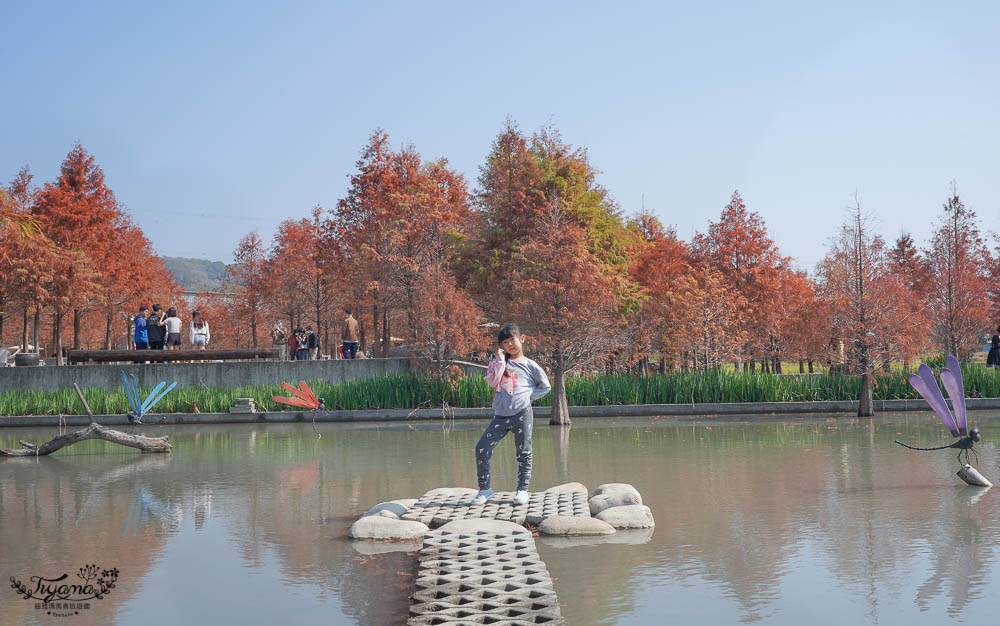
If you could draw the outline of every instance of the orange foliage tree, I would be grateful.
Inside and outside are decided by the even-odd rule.
[[[379,130],[373,133],[357,164],[358,171],[352,178],[347,197],[339,202],[328,223],[329,239],[339,254],[334,260],[345,280],[343,291],[349,294],[344,303],[360,313],[354,301],[362,293],[372,310],[373,351],[376,356],[386,356],[390,344],[392,323],[398,313],[405,326],[402,332],[416,347],[446,341],[453,350],[477,334],[478,313],[455,283],[449,267],[456,248],[466,236],[472,219],[464,178],[449,168],[444,160],[424,164],[413,146],[406,146],[397,152],[391,150],[386,133]],[[464,321],[451,317],[449,323],[429,324],[420,317],[439,308],[449,301],[467,313]],[[440,334],[446,330],[457,334],[445,340]]]
[[[210,325],[213,335],[213,343],[220,346],[233,347],[241,346],[236,326],[231,320],[241,320],[245,322],[241,327],[249,326],[249,335],[246,342],[248,347],[257,348],[261,321],[266,313],[269,296],[267,277],[267,255],[260,238],[254,231],[241,238],[234,254],[234,262],[228,266],[223,281],[223,289],[232,294],[231,306],[232,310],[222,315],[213,315]],[[227,331],[233,331],[232,344],[227,336]],[[219,333],[218,342],[214,337],[215,332]]]
[[[774,336],[778,329],[774,301],[778,290],[781,273],[787,267],[789,259],[781,255],[779,249],[768,235],[764,221],[758,213],[748,211],[739,192],[735,191],[717,222],[710,222],[707,232],[695,234],[692,244],[695,256],[720,273],[728,286],[742,298],[743,308],[735,312],[740,320],[740,334],[748,337],[740,356],[750,361],[751,369],[755,358],[767,363],[766,357],[773,351]]]
[[[857,373],[869,373],[878,362],[887,363],[892,356],[892,351],[900,332],[899,320],[904,311],[898,296],[900,292],[899,281],[889,270],[883,239],[872,231],[871,218],[863,213],[858,200],[848,221],[843,224],[839,236],[831,240],[830,248],[818,267],[820,294],[830,304],[832,331],[831,336],[844,342],[848,362]]]
[[[953,184],[952,193],[945,204],[927,254],[934,275],[930,300],[935,337],[940,348],[946,353],[965,359],[980,345],[991,324],[987,286],[990,262],[989,252],[980,233],[975,212],[965,207]]]

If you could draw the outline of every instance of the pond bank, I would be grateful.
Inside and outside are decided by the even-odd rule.
[[[144,418],[147,425],[170,424],[273,423],[302,422],[365,422],[455,419],[489,419],[493,416],[491,408],[457,408],[444,412],[438,409],[398,409],[305,411],[282,411],[251,413],[183,413],[149,414]],[[574,406],[569,409],[571,418],[600,417],[665,417],[768,414],[843,414],[856,415],[858,402],[854,401],[812,401],[804,402],[723,403]],[[85,426],[89,422],[85,415],[47,416],[0,416],[0,427],[58,426],[61,419],[66,426]],[[875,400],[873,404],[875,412],[922,411],[931,410],[925,400]],[[966,402],[968,410],[1000,410],[1000,398],[968,398]],[[128,425],[126,416],[122,414],[94,416],[103,425]],[[551,407],[534,407],[535,418],[549,418]]]

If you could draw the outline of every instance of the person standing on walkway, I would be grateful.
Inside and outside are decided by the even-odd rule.
[[[166,331],[163,320],[162,309],[160,304],[154,304],[152,308],[152,312],[146,320],[146,324],[149,350],[162,350],[164,347],[164,343],[166,335]]]
[[[352,310],[349,308],[344,308],[346,316],[343,323],[342,332],[343,351],[345,359],[356,359],[360,333],[358,321],[352,315]]]
[[[148,307],[142,304],[139,308],[138,314],[135,318],[134,323],[135,326],[134,335],[135,350],[140,350],[149,349],[146,319],[148,312]]]
[[[166,318],[164,318],[163,323],[166,329],[166,344],[168,350],[179,350],[181,346],[181,332],[182,322],[177,313],[176,308],[169,307]]]
[[[280,360],[285,361],[288,357],[287,351],[288,341],[288,335],[286,329],[284,328],[280,319],[276,319],[273,326],[270,331],[273,347],[278,348]]]
[[[987,358],[987,367],[1000,368],[1000,326],[998,326],[996,334],[992,335],[990,349]]]
[[[495,446],[511,431],[514,435],[515,447],[518,464],[518,479],[514,502],[518,504],[526,504],[529,499],[528,490],[532,466],[532,439],[533,417],[531,403],[547,394],[551,388],[545,371],[534,361],[524,356],[520,330],[516,324],[507,324],[498,333],[499,348],[486,373],[486,380],[494,390],[492,407],[494,416],[476,445],[475,454],[479,492],[474,500],[475,504],[483,504],[496,494],[491,487],[491,460]]]
[[[305,331],[301,328],[297,328],[294,330],[295,350],[295,360],[307,360],[309,355],[308,340]]]
[[[189,338],[192,348],[205,350],[210,339],[210,331],[208,323],[203,317],[200,311],[195,310],[192,315],[192,321],[190,327]]]
[[[310,324],[306,328],[307,338],[308,360],[317,360],[318,344],[318,338]]]

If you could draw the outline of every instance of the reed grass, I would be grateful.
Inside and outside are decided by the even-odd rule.
[[[688,404],[728,402],[764,402],[857,400],[860,384],[860,377],[847,375],[783,375],[756,373],[737,373],[718,370],[659,375],[643,378],[631,375],[571,377],[567,379],[567,398],[570,405]],[[425,376],[392,376],[335,383],[316,381],[308,383],[319,398],[324,398],[329,409],[407,409],[437,407],[490,407],[493,393],[481,376],[467,376],[453,382]],[[227,388],[190,387],[171,391],[153,409],[154,413],[193,412],[194,407],[203,412],[227,412],[237,398],[252,398],[263,411],[289,410],[271,399],[273,395],[289,396],[278,384]],[[50,391],[29,390],[0,393],[0,416],[35,415],[85,414],[83,407],[72,390]],[[1000,398],[1000,371],[976,366],[963,369],[967,398]],[[874,399],[913,399],[919,397],[900,371],[876,376],[873,385]],[[83,393],[95,414],[121,414],[129,410],[124,390],[86,389]],[[536,403],[541,406],[551,406],[550,394]],[[141,389],[140,394],[144,399],[151,389]]]

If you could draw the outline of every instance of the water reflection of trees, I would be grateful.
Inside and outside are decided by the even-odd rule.
[[[560,547],[538,541],[570,623],[615,623],[642,601],[638,593],[644,586],[683,585],[699,580],[733,601],[741,621],[764,620],[774,616],[784,581],[794,574],[805,545],[818,547],[809,566],[827,570],[835,583],[868,600],[868,614],[875,622],[888,604],[913,601],[921,611],[946,598],[952,613],[961,612],[983,595],[999,539],[995,495],[958,486],[952,457],[896,451],[890,442],[899,428],[913,441],[932,441],[933,426],[919,423],[871,428],[854,421],[755,424],[622,422],[614,428],[592,427],[582,419],[571,429],[536,430],[534,489],[574,480],[591,486],[618,481],[635,484],[654,513],[658,525],[649,544]],[[275,553],[284,585],[307,585],[319,599],[337,598],[349,619],[368,625],[404,622],[416,564],[412,553],[358,554],[345,539],[348,526],[367,508],[379,501],[418,496],[431,487],[468,485],[475,473],[471,451],[479,428],[444,433],[403,429],[338,431],[316,440],[308,428],[271,427],[215,432],[179,429],[172,434],[175,452],[169,456],[80,456],[1,463],[6,478],[0,485],[0,516],[4,543],[13,563],[39,563],[69,571],[95,558],[142,578],[174,521],[141,525],[134,536],[120,536],[130,497],[139,487],[168,509],[190,514],[197,529],[212,518],[225,526],[247,568],[261,568]],[[497,482],[512,480],[516,464],[503,448],[495,458]],[[915,592],[906,577],[923,558],[932,571]],[[122,583],[106,606],[116,607],[132,593],[124,574]],[[904,588],[915,598],[898,597]]]
[[[991,566],[993,548],[999,541],[995,510],[967,503],[979,490],[965,488],[952,476],[957,467],[932,467],[938,460],[900,454],[891,443],[899,424],[872,427],[869,423],[843,419],[827,423],[784,424],[687,424],[662,428],[638,427],[596,431],[575,425],[569,473],[590,485],[617,480],[634,483],[656,515],[655,554],[641,554],[642,567],[634,568],[629,550],[617,550],[599,559],[602,566],[577,575],[587,565],[584,558],[560,554],[560,567],[549,567],[561,578],[556,589],[592,581],[582,599],[586,608],[564,607],[564,614],[571,621],[590,615],[594,621],[614,623],[614,612],[630,605],[638,584],[678,584],[701,578],[737,603],[741,622],[768,619],[782,591],[782,581],[802,565],[794,560],[810,543],[820,546],[819,558],[829,559],[829,571],[838,583],[868,601],[868,614],[877,622],[880,610],[906,583],[915,562],[930,552],[931,577],[913,599],[922,611],[936,595],[947,594],[954,614],[979,597]],[[916,434],[936,427],[925,422],[905,426]],[[822,569],[822,563],[807,564]]]
[[[118,568],[122,573],[114,590],[102,599],[90,601],[91,609],[84,614],[88,623],[114,623],[117,612],[139,589],[167,535],[167,520],[149,519],[129,533],[122,533],[135,493],[149,487],[156,474],[170,464],[169,455],[110,454],[93,455],[60,455],[42,459],[8,459],[0,464],[4,477],[0,484],[0,528],[3,540],[3,580],[13,576],[26,580],[34,575],[57,576],[68,572],[72,581],[78,568],[94,563],[103,568]],[[4,596],[4,623],[26,623],[44,618],[44,611],[35,610],[35,600],[14,599],[12,592]]]

